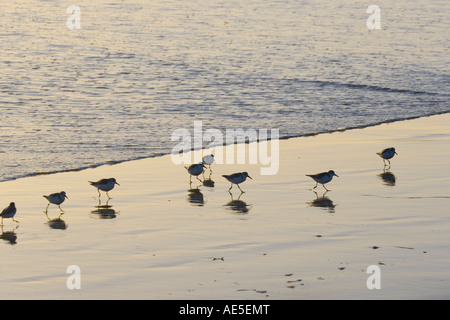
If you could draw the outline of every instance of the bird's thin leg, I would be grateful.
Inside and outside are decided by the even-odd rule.
[[[100,201],[101,194],[99,189],[98,188],[99,199]]]
[[[202,181],[197,175],[196,177],[201,183]]]
[[[316,182],[316,184],[314,188],[312,189],[314,189],[318,186],[318,182]]]
[[[44,212],[47,214],[49,205],[51,204],[49,202]]]
[[[12,220],[17,223],[19,223],[19,221],[14,219],[14,217]]]
[[[3,218],[2,216],[1,225],[2,227],[3,225]]]
[[[330,190],[326,188],[324,184],[322,184],[324,188],[327,192],[330,191]]]
[[[239,184],[237,184],[237,185],[240,190],[242,194],[243,193],[245,192],[240,188]]]
[[[111,199],[108,193],[108,191],[106,191],[106,194],[108,198],[108,200]]]
[[[230,191],[232,189],[233,185],[233,183],[231,183],[231,185],[229,189],[227,190]]]

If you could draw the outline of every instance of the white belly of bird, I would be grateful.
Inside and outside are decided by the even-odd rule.
[[[94,185],[98,188],[103,191],[109,191],[113,189],[114,187],[114,183],[110,183],[112,182],[105,184]]]
[[[189,168],[188,172],[192,175],[196,175],[194,176],[200,175],[203,171],[203,166],[195,166],[190,168]]]
[[[385,159],[391,159],[394,155],[394,151],[393,153],[390,149],[389,151],[384,151],[386,152],[382,153],[382,157]]]
[[[332,180],[332,176],[330,175],[324,175],[323,177],[317,178],[315,180],[320,183],[323,184],[330,182]]]
[[[239,184],[245,181],[246,179],[246,177],[244,176],[240,176],[230,179],[231,182],[235,184]]]
[[[64,203],[64,196],[58,195],[54,195],[56,196],[51,196],[47,198],[49,202],[53,203],[54,204],[58,204],[58,205],[62,203],[63,201]]]

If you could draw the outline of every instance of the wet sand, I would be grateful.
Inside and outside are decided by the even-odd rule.
[[[280,141],[280,166],[277,175],[260,175],[260,165],[213,164],[211,176],[207,169],[205,177],[214,181],[203,185],[195,179],[189,185],[189,176],[183,166],[174,164],[170,156],[133,161],[81,171],[31,177],[0,183],[0,206],[5,207],[12,201],[16,202],[18,224],[5,218],[0,244],[1,299],[314,299],[450,299],[450,278],[448,272],[450,261],[449,239],[450,217],[448,209],[450,201],[450,113],[367,128]],[[86,181],[115,176],[120,185],[110,192],[112,199],[98,208],[98,192]],[[243,194],[235,187],[228,193],[229,184],[221,175],[247,170],[253,179],[242,184]],[[327,192],[320,186],[313,190],[315,183],[305,175],[332,169],[338,174],[326,187],[332,190]],[[62,216],[57,206],[50,206],[47,217],[43,212],[48,203],[41,195],[65,190],[69,198],[61,206],[65,212]],[[392,145],[398,150],[389,170],[383,170],[383,161],[374,153]],[[366,283],[368,277],[367,268],[374,265],[380,268],[381,289],[368,290]],[[69,290],[67,268],[72,265],[79,266],[81,289]]]

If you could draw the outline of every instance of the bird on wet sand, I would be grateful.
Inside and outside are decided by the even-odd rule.
[[[47,213],[49,205],[52,204],[54,204],[58,206],[61,211],[63,212],[63,211],[60,206],[65,200],[67,198],[68,200],[68,198],[65,191],[61,191],[61,192],[48,195],[44,195],[43,197],[47,199],[49,202],[44,212]]]
[[[240,190],[241,192],[245,192],[240,188],[239,184],[245,182],[248,176],[248,178],[252,179],[248,174],[247,172],[239,172],[241,173],[236,173],[229,175],[221,175],[225,178],[230,182],[231,182],[231,185],[229,189],[228,190],[229,192],[232,188],[234,183],[235,184],[236,184]]]
[[[386,166],[386,162],[384,161],[388,161],[390,167],[390,159],[394,157],[394,155],[397,155],[395,148],[391,147],[392,148],[387,148],[377,153],[383,160],[384,165]]]
[[[110,191],[116,186],[114,185],[120,185],[116,180],[115,178],[105,178],[94,182],[92,181],[88,181],[91,185],[97,188],[99,196],[99,200],[101,196],[100,190],[104,191],[109,199],[111,199],[108,193]]]
[[[330,191],[325,186],[325,184],[331,181],[334,175],[335,176],[340,177],[332,170],[327,171],[329,172],[324,172],[316,174],[312,174],[312,175],[307,174],[306,176],[310,177],[316,182],[316,186],[312,189],[314,189],[318,186],[319,182],[325,189],[325,190]]]
[[[204,172],[204,168],[206,168],[203,162],[201,162],[197,164],[193,164],[188,167],[186,165],[185,167],[190,175],[190,183],[192,183],[191,178],[192,176],[196,176],[197,179],[201,182],[203,182],[197,177]]]
[[[4,209],[0,214],[1,218],[2,218],[1,223],[0,225],[3,226],[3,219],[6,218],[12,218],[13,221],[18,222],[20,221],[15,220],[14,217],[17,211],[16,207],[14,202],[11,202],[9,206]]]

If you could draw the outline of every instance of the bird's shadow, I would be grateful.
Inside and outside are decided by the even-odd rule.
[[[233,194],[229,191],[230,196],[231,200],[224,205],[226,208],[237,214],[248,214],[251,208],[251,205],[248,205],[245,201],[241,200],[240,199],[244,192],[241,192],[237,198],[235,200]]]
[[[66,230],[68,227],[67,223],[62,219],[61,220],[61,216],[65,213],[61,212],[57,218],[55,218],[51,219],[48,215],[48,213],[45,213],[46,216],[48,220],[46,223],[51,229]]]
[[[202,185],[206,187],[213,188],[215,186],[215,182],[211,179],[204,179]]]
[[[329,191],[325,191],[320,198],[318,194],[316,191],[312,191],[316,194],[316,198],[312,200],[309,204],[312,207],[323,208],[321,209],[327,210],[331,213],[335,213],[335,208],[336,206],[331,199],[324,195]]]
[[[1,232],[0,239],[5,240],[8,244],[13,245],[17,244],[17,235],[15,231],[19,226],[20,225],[16,225],[16,227],[9,231],[4,231],[3,228],[3,224],[1,227]]]
[[[95,207],[95,209],[91,211],[92,216],[101,219],[113,219],[117,217],[117,213],[115,209],[113,209],[113,206],[109,205],[107,200],[106,204],[102,205],[99,202],[99,205]]]
[[[396,177],[391,171],[387,171],[385,167],[383,171],[383,172],[379,174],[378,175],[383,182],[384,185],[389,186],[395,186],[396,184]]]
[[[188,191],[188,195],[187,200],[188,202],[195,206],[204,206],[205,202],[204,196],[202,192],[200,190],[198,185],[196,188],[191,188],[186,191]]]
[[[203,180],[202,185],[206,187],[213,188],[215,186],[215,182],[213,181],[211,177],[212,177],[212,171],[210,171],[210,173],[208,177],[205,177],[204,173],[203,176]]]

